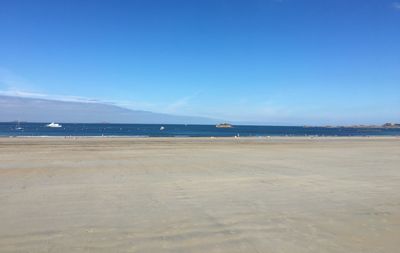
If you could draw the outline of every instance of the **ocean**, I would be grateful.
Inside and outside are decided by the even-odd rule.
[[[115,136],[138,137],[231,137],[235,136],[250,137],[277,136],[400,136],[400,128],[370,128],[338,127],[313,127],[291,126],[268,126],[238,125],[231,128],[216,128],[215,125],[189,125],[155,124],[102,124],[62,123],[62,128],[52,128],[46,127],[46,123],[22,123],[18,124],[9,122],[7,123],[0,123],[0,136],[6,137],[7,136],[107,136],[111,137]],[[18,125],[21,129],[17,129]]]

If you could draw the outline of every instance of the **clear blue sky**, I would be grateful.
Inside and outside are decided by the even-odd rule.
[[[70,100],[81,99],[93,99],[132,108],[183,115],[207,116],[234,121],[291,124],[329,124],[380,123],[400,120],[400,2],[381,0],[279,0],[238,1],[232,0],[133,1],[90,0],[62,1],[0,0],[0,94],[9,94]]]

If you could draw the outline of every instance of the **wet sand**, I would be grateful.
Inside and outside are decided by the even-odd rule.
[[[218,139],[200,138],[165,139],[147,138],[94,138],[74,139],[52,138],[0,138],[0,252],[289,252],[400,252],[400,137],[347,138],[276,138]]]

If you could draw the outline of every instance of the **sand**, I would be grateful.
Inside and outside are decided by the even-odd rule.
[[[347,138],[277,138],[218,139],[202,138],[165,139],[147,138],[94,138],[74,139],[52,138],[0,138],[0,252],[295,252],[400,252],[400,137]]]

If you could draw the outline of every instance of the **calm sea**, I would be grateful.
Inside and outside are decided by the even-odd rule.
[[[0,123],[0,136],[111,136],[174,137],[229,137],[237,135],[243,136],[400,136],[400,129],[364,128],[346,128],[308,127],[286,126],[235,126],[232,128],[217,128],[213,125],[169,125],[147,124],[80,124],[62,123],[62,128],[47,128],[45,123],[21,123],[18,125],[15,123]],[[17,129],[18,126],[23,129]]]

